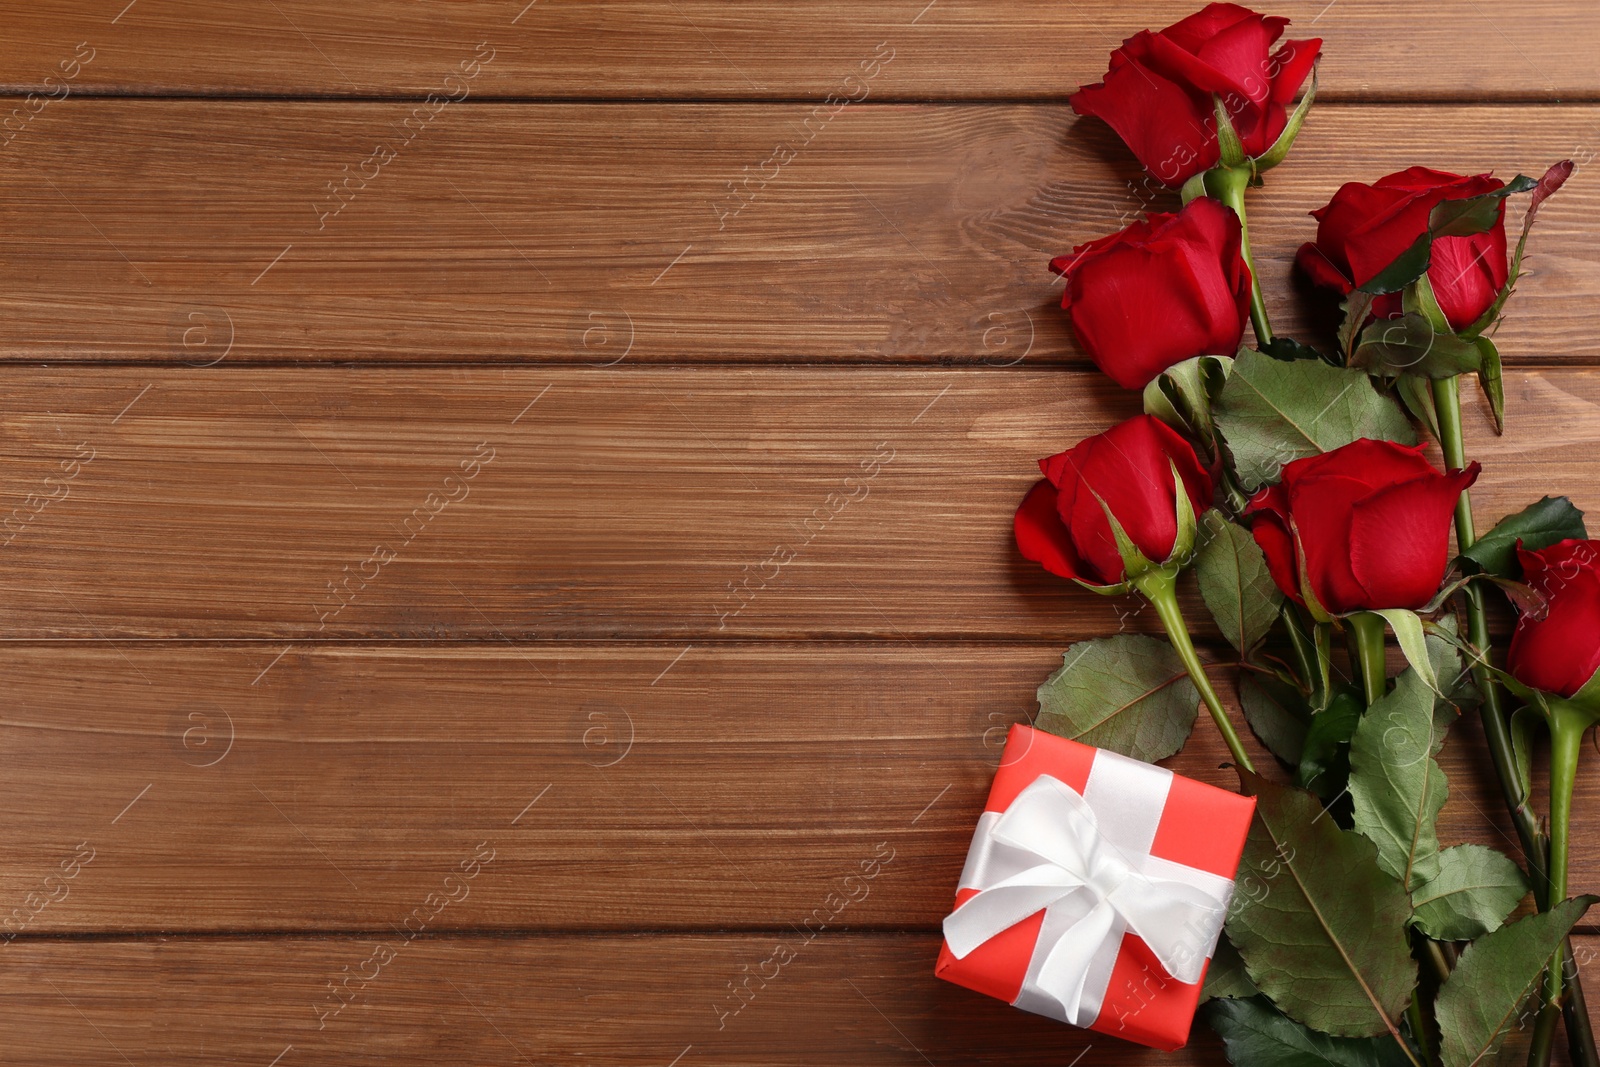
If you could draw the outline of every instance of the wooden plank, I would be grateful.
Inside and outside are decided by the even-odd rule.
[[[403,923],[480,852],[489,855],[467,898],[423,916],[430,930],[548,930],[725,928],[830,925],[934,929],[945,913],[1008,726],[1035,711],[1034,687],[1061,661],[1055,648],[957,645],[810,645],[423,647],[225,645],[195,648],[150,645],[10,646],[0,675],[10,696],[0,735],[9,770],[0,786],[0,933],[386,931]],[[1453,785],[1440,836],[1514,849],[1473,720],[1457,726],[1443,758]],[[1586,765],[1574,813],[1574,891],[1600,883],[1600,777]],[[1238,787],[1213,725],[1203,716],[1174,769],[1225,788]],[[870,885],[843,879],[871,869]]]
[[[384,967],[368,962],[381,943],[372,938],[14,944],[6,950],[0,997],[9,1018],[7,1052],[12,1062],[38,1066],[109,1062],[212,1064],[219,1062],[301,1064],[516,1064],[587,1061],[624,1065],[795,1067],[820,1063],[977,1065],[997,1062],[1058,1067],[1090,1047],[1122,1064],[1224,1065],[1219,1041],[1202,1026],[1181,1054],[1160,1053],[1064,1026],[932,977],[939,944],[931,935],[829,936],[801,946],[793,933],[758,936],[629,936],[424,940],[401,944]],[[769,982],[751,981],[752,997],[740,1012],[729,985],[755,973],[781,943],[793,956]],[[350,982],[354,1000],[319,1026],[318,1009],[331,1002],[327,982],[377,972],[370,983]]]
[[[381,0],[351,8],[322,0],[255,0],[218,6],[198,0],[98,5],[79,0],[44,0],[7,11],[8,32],[0,47],[6,89],[59,91],[61,62],[87,40],[94,56],[67,85],[80,92],[245,94],[420,95],[440,90],[442,79],[483,40],[496,50],[478,93],[515,97],[816,97],[857,88],[840,86],[883,42],[893,49],[894,61],[870,87],[884,99],[1061,98],[1080,82],[1098,79],[1110,50],[1139,29],[1164,27],[1195,10],[1193,0],[1157,0],[1132,7],[1103,2],[1039,5],[1013,0],[901,0],[867,9],[838,0],[727,5],[711,0],[533,3],[528,0],[476,0],[436,6]],[[1600,89],[1591,60],[1600,43],[1593,13],[1579,0],[1534,0],[1511,12],[1464,0],[1439,0],[1421,11],[1370,0],[1283,0],[1267,10],[1294,19],[1293,36],[1325,38],[1324,93],[1345,98],[1460,99],[1592,98]]]
[[[620,368],[340,369],[13,368],[0,401],[0,586],[3,638],[436,638],[502,640],[645,638],[684,643],[750,637],[1022,638],[1052,642],[1157,625],[1132,600],[1097,598],[1020,559],[1011,539],[1012,512],[1037,473],[1036,461],[1134,412],[1137,400],[1097,373],[873,368]],[[1507,375],[1509,433],[1495,439],[1480,411],[1471,412],[1470,452],[1486,464],[1475,498],[1484,524],[1546,493],[1568,493],[1586,510],[1598,506],[1595,443],[1600,370],[1515,371]]]
[[[488,361],[587,364],[716,361],[1082,363],[1069,337],[1048,259],[1176,199],[1141,179],[1132,158],[1098,122],[1076,122],[1064,107],[853,106],[812,119],[809,105],[447,105],[430,118],[409,104],[70,100],[42,110],[7,149],[0,193],[11,207],[0,243],[0,358],[25,361]],[[1278,331],[1308,337],[1329,323],[1289,283],[1292,254],[1315,230],[1307,214],[1343,183],[1422,163],[1457,170],[1534,171],[1568,154],[1586,162],[1600,127],[1600,107],[1328,107],[1316,109],[1293,156],[1250,201],[1252,230]],[[1600,213],[1600,187],[1582,173],[1542,213],[1532,268],[1499,339],[1508,360],[1593,360],[1591,311],[1600,286],[1600,257],[1588,223]],[[796,152],[785,166],[771,157],[780,142]]]
[[[372,939],[178,940],[18,943],[8,948],[0,978],[0,1000],[8,1009],[12,1061],[37,1066],[128,1061],[174,1064],[279,1063],[428,1064],[443,1062],[510,1064],[588,1059],[625,1065],[706,1065],[902,1064],[923,1059],[942,1065],[1008,1063],[1057,1067],[1085,1051],[1126,1064],[1219,1065],[1226,1063],[1214,1034],[1197,1024],[1187,1049],[1177,1054],[1158,1053],[1051,1022],[933,978],[937,941],[927,934],[847,935],[819,937],[764,985],[738,1014],[723,1018],[730,980],[740,982],[768,959],[781,938],[733,935],[418,940],[405,946],[369,983],[350,982],[356,999],[317,1029],[327,982],[357,972],[377,948]],[[1600,939],[1589,935],[1575,944],[1587,982],[1594,984]],[[1566,1063],[1564,1043],[1558,1041],[1557,1063]]]

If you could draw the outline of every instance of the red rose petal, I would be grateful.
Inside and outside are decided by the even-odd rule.
[[[1041,564],[1047,571],[1065,578],[1084,578],[1084,571],[1072,545],[1070,535],[1057,513],[1057,492],[1049,482],[1041,480],[1025,496],[1014,517],[1014,535],[1019,549],[1025,558]]]
[[[1279,104],[1289,104],[1296,99],[1320,54],[1322,39],[1290,40],[1272,56],[1272,63],[1278,71],[1272,86],[1272,99]]]
[[[1117,52],[1103,83],[1083,87],[1068,100],[1077,113],[1101,118],[1119,135],[1149,172],[1171,188],[1181,186],[1189,177],[1213,166],[1219,154],[1214,135],[1207,124],[1213,110],[1208,99],[1201,103],[1193,92],[1148,67]]]
[[[1543,571],[1549,605],[1542,620],[1526,614],[1519,622],[1508,650],[1507,665],[1515,677],[1526,685],[1562,696],[1575,695],[1600,669],[1600,573],[1594,569],[1594,560],[1600,557],[1600,545],[1593,541],[1565,542],[1566,546],[1582,546],[1588,560],[1580,562],[1573,554],[1550,562]]]
[[[1438,591],[1448,565],[1450,528],[1457,497],[1476,480],[1480,466],[1474,462],[1467,469],[1442,476],[1433,470],[1421,477],[1382,488],[1354,505],[1351,520],[1350,550],[1351,566],[1367,597],[1360,607],[1419,609]]]

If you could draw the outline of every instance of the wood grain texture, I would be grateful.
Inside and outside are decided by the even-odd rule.
[[[97,4],[79,0],[10,4],[0,62],[8,90],[53,89],[43,81],[82,40],[94,45],[94,58],[71,84],[81,92],[220,94],[425,95],[481,40],[498,51],[483,94],[516,97],[825,97],[882,41],[893,44],[895,63],[873,92],[887,99],[1059,98],[1104,71],[1108,52],[1137,30],[1169,25],[1199,6],[1187,0],[1159,0],[1126,7],[1101,3],[1035,4],[1017,0],[906,0],[868,6],[832,0],[793,3],[629,0],[502,0],[423,4],[384,0],[352,6],[321,0],[249,0],[219,6],[199,0]],[[1294,19],[1291,36],[1325,38],[1324,87],[1330,97],[1426,99],[1593,98],[1600,88],[1592,57],[1600,46],[1600,28],[1583,0],[1536,0],[1511,9],[1462,0],[1437,0],[1418,10],[1373,0],[1282,0],[1269,11]]]
[[[493,853],[466,898],[426,917],[429,929],[521,931],[831,926],[935,929],[946,912],[1009,725],[1035,712],[1034,689],[1061,660],[1057,649],[932,644],[694,646],[383,647],[234,645],[187,649],[147,644],[73,649],[65,663],[60,646],[10,646],[1,677],[11,698],[0,736],[10,770],[0,786],[0,931],[28,936],[99,931],[382,932],[404,923],[482,847]],[[1439,836],[1514,850],[1474,719],[1458,723],[1441,759],[1453,784]],[[1600,886],[1600,778],[1586,766],[1574,812],[1574,891]],[[1224,788],[1238,788],[1214,726],[1203,715],[1173,769]],[[66,881],[44,881],[81,849],[93,859]]]
[[[1016,557],[1008,522],[1035,461],[1134,409],[1083,361],[1060,316],[1047,258],[1172,203],[1100,124],[1076,121],[1061,103],[1123,37],[1197,6],[959,0],[848,3],[327,0],[42,0],[6,6],[0,49],[0,393],[0,752],[0,1002],[7,1064],[514,1064],[1206,1064],[1225,1062],[1211,1034],[1174,1058],[1061,1027],[933,979],[937,934],[1007,725],[1031,714],[1036,686],[1072,639],[1153,625],[1132,607],[1072,590]],[[1297,34],[1326,37],[1320,103],[1293,157],[1251,201],[1253,234],[1279,329],[1310,336],[1328,316],[1288,281],[1290,259],[1337,184],[1418,164],[1507,175],[1595,152],[1600,102],[1600,23],[1582,0],[1536,0],[1509,13],[1472,0],[1439,0],[1422,13],[1376,0],[1288,0]],[[1544,211],[1529,275],[1504,330],[1511,433],[1496,440],[1475,411],[1470,449],[1487,467],[1475,499],[1485,520],[1553,491],[1595,507],[1600,372],[1591,321],[1600,268],[1587,221],[1600,213],[1600,187],[1584,172]],[[1513,848],[1474,721],[1458,724],[1441,758],[1453,782],[1440,836]],[[1600,779],[1586,766],[1575,811],[1573,886],[1600,886]],[[1203,719],[1174,768],[1226,787],[1225,752]],[[781,945],[795,954],[746,1006],[733,989]],[[1600,938],[1583,936],[1577,956],[1592,971]]]
[[[1051,576],[1016,553],[1010,527],[1016,503],[1037,477],[1036,461],[1136,411],[1133,398],[1095,372],[853,368],[550,368],[430,370],[243,368],[110,368],[89,372],[14,367],[0,402],[0,543],[0,635],[9,638],[398,638],[504,640],[646,638],[683,643],[756,637],[1011,638],[1056,642],[1157,625],[1132,600],[1100,598]],[[1546,493],[1569,493],[1581,508],[1596,508],[1598,370],[1511,371],[1507,378],[1509,433],[1495,439],[1480,410],[1470,413],[1470,453],[1486,466],[1474,495],[1483,524]],[[1206,614],[1190,599],[1190,616],[1199,628]]]
[[[978,1065],[999,1062],[1057,1067],[1084,1053],[1084,1062],[1218,1067],[1226,1062],[1214,1035],[1198,1026],[1187,1049],[1166,1055],[1056,1024],[933,978],[937,941],[929,934],[824,936],[808,946],[737,1014],[723,1020],[716,1010],[728,1002],[727,983],[757,969],[780,941],[775,936],[707,935],[418,940],[407,947],[345,1008],[317,1029],[328,982],[357,971],[375,949],[372,939],[168,940],[15,944],[5,950],[0,999],[8,1010],[8,1062],[43,1067],[99,1062],[186,1064],[267,1063],[282,1053],[281,1064],[527,1064],[582,1059],[629,1065],[704,1064],[787,1067],[820,1063]],[[1600,939],[1589,935],[1574,942],[1586,978],[1599,974]]]
[[[1106,128],[1057,106],[849,106],[834,114],[802,105],[446,105],[430,117],[412,104],[67,100],[41,110],[4,151],[0,199],[0,359],[154,361],[198,365],[255,361],[486,362],[958,362],[988,365],[1078,363],[1048,259],[1177,200],[1146,181]],[[1457,171],[1535,172],[1567,155],[1586,163],[1600,139],[1600,107],[1325,107],[1315,110],[1292,157],[1249,202],[1255,246],[1278,330],[1315,340],[1330,326],[1328,300],[1309,301],[1290,280],[1293,252],[1315,232],[1308,213],[1345,182],[1423,163]],[[1600,187],[1583,171],[1542,212],[1527,279],[1498,338],[1508,360],[1581,361],[1597,357],[1591,314],[1600,286],[1600,258],[1586,221],[1600,215]],[[772,155],[780,142],[797,154],[783,166]]]
[[[1059,1067],[1092,1047],[1085,1062],[1221,1067],[1225,1062],[1216,1038],[1201,1026],[1182,1053],[1164,1054],[1064,1026],[933,978],[938,942],[930,935],[829,936],[792,950],[795,957],[738,1012],[728,984],[756,971],[786,936],[630,936],[425,940],[408,943],[365,987],[353,981],[356,999],[320,1028],[316,1009],[329,1001],[326,983],[356,972],[375,950],[375,939],[317,939],[15,944],[5,950],[0,999],[8,1013],[7,1062],[41,1066],[105,1062],[192,1064],[290,1064],[539,1064],[576,1061],[626,1065],[790,1067],[819,1064],[1016,1064]]]

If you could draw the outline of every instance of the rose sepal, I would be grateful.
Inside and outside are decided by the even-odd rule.
[[[1482,350],[1475,339],[1463,337],[1452,330],[1434,292],[1427,274],[1423,273],[1406,284],[1402,291],[1402,314],[1395,318],[1373,320],[1347,336],[1347,363],[1383,379],[1407,376],[1425,379],[1445,378],[1481,370]]]
[[[1258,181],[1259,175],[1282,162],[1292,147],[1315,99],[1317,88],[1317,75],[1318,63],[1314,63],[1307,87],[1295,109],[1289,117],[1283,130],[1274,143],[1266,152],[1251,161]]]
[[[1424,624],[1417,612],[1407,609],[1389,608],[1351,613],[1351,617],[1365,615],[1376,616],[1382,619],[1394,635],[1407,662],[1416,672],[1419,679],[1438,695],[1443,696],[1426,647]]]
[[[1247,170],[1249,184],[1256,186],[1262,184],[1260,175],[1283,162],[1292,148],[1316,97],[1318,64],[1313,64],[1307,87],[1274,143],[1262,154],[1251,158],[1246,154],[1225,102],[1219,94],[1212,94],[1219,153],[1217,168]],[[1200,193],[1203,186],[1195,181],[1198,175],[1188,180],[1182,188],[1185,203]]]
[[[1158,563],[1150,560],[1130,537],[1105,500],[1096,493],[1096,498],[1107,520],[1124,568],[1123,582],[1106,585],[1098,585],[1076,578],[1072,579],[1085,589],[1107,596],[1122,595],[1131,590],[1145,591],[1141,586],[1153,582],[1174,583],[1177,576],[1192,559],[1197,533],[1197,519],[1185,485],[1175,463],[1168,461],[1175,487],[1175,514],[1177,529],[1172,549],[1165,560]]]
[[[1576,168],[1572,160],[1566,159],[1552,165],[1539,180],[1523,187],[1533,192],[1530,204],[1525,214],[1522,229],[1512,259],[1506,282],[1489,308],[1463,332],[1463,336],[1476,337],[1482,334],[1497,320],[1519,277],[1528,239],[1539,208],[1546,199],[1560,189]],[[1519,174],[1518,179],[1524,182],[1530,181]]]
[[[1212,403],[1231,373],[1234,361],[1232,356],[1200,355],[1173,365],[1146,385],[1143,391],[1143,411],[1196,439],[1212,459],[1217,453],[1215,428],[1212,416]]]
[[[1537,711],[1554,732],[1559,719],[1565,726],[1581,727],[1581,731],[1600,724],[1600,669],[1572,696],[1564,696],[1526,686],[1504,671],[1499,672],[1509,689]]]
[[[1213,108],[1219,151],[1218,166],[1223,168],[1238,169],[1251,162],[1246,154],[1241,140],[1234,126],[1225,102],[1220,95],[1213,93]],[[1251,164],[1251,177],[1254,178],[1254,168]]]

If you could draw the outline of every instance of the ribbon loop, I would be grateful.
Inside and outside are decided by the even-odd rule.
[[[1096,814],[1084,797],[1053,776],[1041,775],[1025,788],[974,845],[978,892],[944,920],[944,935],[952,953],[960,959],[1006,929],[1043,910],[1046,915],[1020,999],[1044,997],[1059,1004],[1067,1020],[1083,1026],[1094,1020],[1079,1018],[1092,1006],[1097,1013],[1100,998],[1086,995],[1105,942],[1129,929],[1142,939],[1168,974],[1187,985],[1197,982],[1223,925],[1233,886],[1231,880],[1144,854],[1128,855],[1102,832]]]

